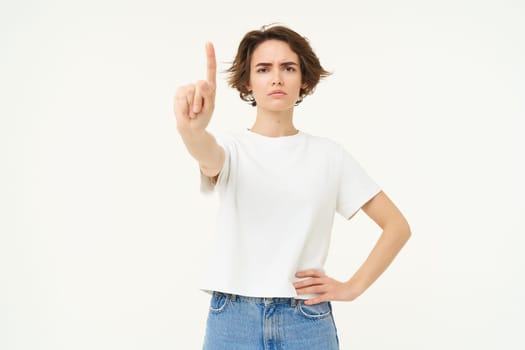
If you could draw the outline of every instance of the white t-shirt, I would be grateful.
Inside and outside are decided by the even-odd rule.
[[[287,297],[308,298],[312,295],[297,296],[293,283],[299,279],[294,276],[296,272],[312,268],[324,271],[323,267],[327,256],[335,212],[348,219],[381,190],[344,148],[330,139],[313,135],[300,131],[295,135],[280,137],[269,137],[247,130],[237,132],[226,132],[214,134],[218,143],[225,149],[225,161],[216,183],[200,172],[201,193],[219,192],[220,203],[211,254],[201,290],[216,291],[254,297]]]

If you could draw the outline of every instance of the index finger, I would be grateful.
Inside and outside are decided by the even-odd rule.
[[[308,270],[300,271],[295,274],[295,275],[297,278],[310,277],[321,277],[323,276],[322,272],[315,269],[310,269]]]
[[[207,41],[206,46],[207,68],[207,76],[206,80],[215,86],[216,82],[216,59],[214,47],[212,43]]]

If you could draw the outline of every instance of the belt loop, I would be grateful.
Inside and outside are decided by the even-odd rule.
[[[293,298],[292,297],[291,303],[291,307],[295,307],[297,304],[297,299]]]
[[[228,294],[229,299],[233,302],[236,302],[237,298],[237,295],[233,294]]]

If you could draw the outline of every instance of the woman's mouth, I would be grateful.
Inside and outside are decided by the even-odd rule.
[[[283,96],[287,94],[284,91],[280,90],[275,90],[273,91],[272,91],[267,95],[272,96]]]

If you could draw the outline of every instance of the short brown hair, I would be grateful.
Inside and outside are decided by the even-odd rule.
[[[250,78],[250,64],[253,52],[262,43],[268,40],[279,40],[288,44],[292,50],[298,55],[300,66],[302,82],[306,87],[300,89],[299,98],[295,105],[299,104],[306,95],[312,94],[316,86],[322,78],[326,77],[331,74],[322,67],[318,58],[311,47],[307,38],[284,26],[277,25],[275,26],[264,26],[258,30],[253,30],[245,34],[239,45],[236,56],[230,67],[226,71],[229,75],[228,83],[230,87],[237,89],[240,93],[240,98],[245,101],[249,102],[252,106],[256,106],[255,100],[247,88]]]

